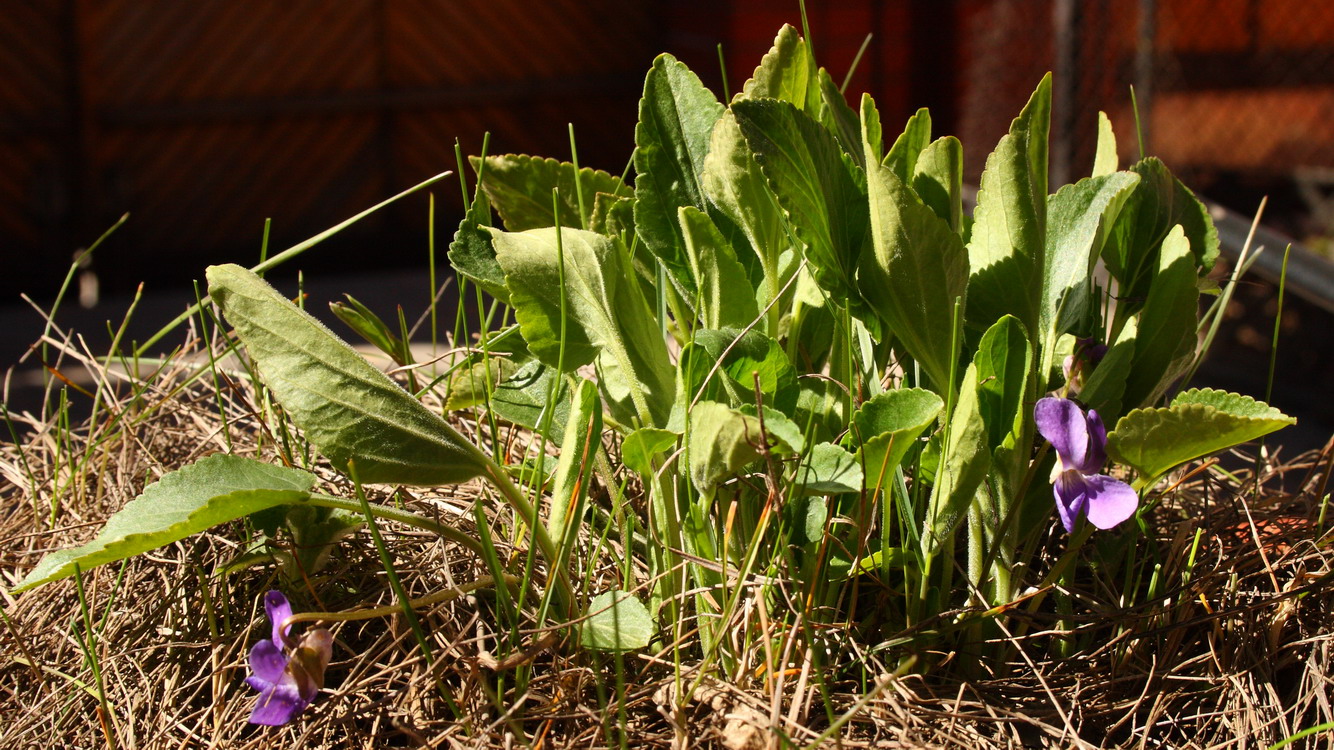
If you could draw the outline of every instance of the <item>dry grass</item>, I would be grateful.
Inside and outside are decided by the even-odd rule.
[[[249,532],[238,523],[126,562],[88,571],[85,582],[110,715],[101,715],[95,682],[79,643],[86,637],[75,585],[67,580],[5,599],[0,680],[0,748],[125,748],[566,747],[758,747],[813,743],[837,720],[830,743],[850,747],[1115,747],[1258,748],[1334,719],[1329,686],[1334,613],[1329,519],[1320,519],[1334,457],[1334,443],[1321,453],[1261,463],[1260,491],[1247,470],[1229,475],[1212,466],[1165,492],[1143,553],[1157,560],[1157,596],[1125,604],[1094,575],[1071,586],[1072,619],[1016,606],[997,637],[1012,642],[1009,664],[970,663],[967,653],[937,654],[928,674],[893,677],[902,653],[872,646],[897,635],[880,629],[822,634],[832,662],[817,668],[797,648],[787,672],[722,682],[706,678],[686,696],[699,664],[672,664],[671,651],[625,657],[623,716],[617,716],[614,663],[533,631],[509,646],[490,591],[444,603],[420,612],[435,660],[428,667],[407,625],[394,618],[339,623],[325,693],[299,721],[275,730],[246,724],[254,693],[244,685],[247,649],[268,630],[258,599],[279,580],[267,564],[227,575],[214,573],[240,552]],[[10,589],[45,552],[84,541],[147,483],[208,453],[225,450],[272,457],[275,439],[264,427],[261,404],[243,379],[224,383],[221,403],[208,375],[183,385],[192,369],[187,359],[137,379],[101,367],[66,342],[58,346],[62,374],[86,369],[105,401],[97,422],[63,430],[55,417],[13,416],[25,434],[20,445],[0,444],[0,568]],[[287,587],[298,609],[336,610],[393,601],[371,541],[362,533],[340,545],[330,567],[302,586]],[[386,524],[387,539],[410,596],[475,580],[487,572],[474,557],[431,536]],[[484,488],[470,485],[398,498],[419,511],[464,519]],[[772,628],[757,607],[741,607],[737,627]],[[1334,747],[1334,737],[1314,735],[1305,746]]]

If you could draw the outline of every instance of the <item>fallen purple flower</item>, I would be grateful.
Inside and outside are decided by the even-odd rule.
[[[245,681],[261,693],[249,719],[250,723],[274,726],[286,724],[310,704],[323,684],[324,672],[331,658],[332,634],[324,628],[314,628],[306,632],[298,642],[290,637],[290,625],[284,627],[284,622],[293,615],[290,604],[281,591],[273,590],[265,594],[265,608],[272,625],[271,639],[258,642],[250,652],[251,673]],[[286,646],[292,647],[290,656],[283,653]]]
[[[1106,430],[1095,410],[1089,410],[1087,414],[1071,399],[1049,397],[1040,400],[1036,405],[1034,415],[1039,432],[1049,441],[1057,453],[1057,462],[1051,476],[1058,513],[1067,532],[1073,533],[1078,519],[1086,516],[1095,527],[1106,530],[1112,528],[1129,518],[1138,507],[1138,495],[1130,486],[1101,472],[1106,461]]]

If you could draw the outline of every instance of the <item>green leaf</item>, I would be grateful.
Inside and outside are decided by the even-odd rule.
[[[625,652],[648,647],[654,632],[653,622],[647,607],[634,595],[623,591],[615,590],[602,593],[592,599],[589,605],[587,618],[579,626],[580,642],[583,647],[593,650],[608,652]]]
[[[562,229],[558,248],[556,229],[550,228],[517,233],[493,231],[498,263],[504,268],[517,321],[532,353],[547,366],[562,367],[566,373],[597,360],[600,373],[599,384],[607,394],[616,420],[628,423],[634,415],[646,426],[665,423],[673,391],[673,372],[661,333],[630,267],[627,252],[620,240],[581,230]],[[562,296],[566,326],[562,329]],[[565,270],[561,274],[562,252]]]
[[[821,104],[819,121],[831,132],[835,135],[843,150],[859,168],[866,169],[859,116],[849,106],[845,97],[826,69],[820,68],[817,73]]]
[[[641,428],[628,434],[621,444],[621,459],[626,467],[642,476],[649,476],[654,472],[653,459],[674,446],[680,435],[670,430],[655,428]]]
[[[1108,435],[1108,453],[1116,461],[1134,468],[1140,476],[1137,486],[1148,487],[1172,468],[1187,462],[1263,436],[1297,421],[1268,405],[1245,396],[1211,389],[1192,389],[1179,394],[1168,407],[1139,409],[1130,412],[1119,420],[1114,431]]]
[[[602,417],[596,386],[588,380],[581,380],[573,395],[572,401],[573,411],[567,421],[554,483],[548,521],[548,535],[568,554],[571,529],[566,525],[579,523],[578,505],[586,492],[593,465],[592,456],[601,445],[602,429]]]
[[[873,98],[867,93],[863,93],[860,104],[861,131],[862,145],[866,164],[880,164],[884,158],[883,145],[883,128],[880,116]]]
[[[451,264],[457,272],[480,286],[486,292],[502,302],[508,304],[508,294],[503,271],[495,259],[495,252],[490,235],[486,229],[491,223],[490,206],[484,192],[478,192],[461,222],[449,247],[448,256]]]
[[[507,230],[513,232],[555,226],[556,215],[553,211],[552,189],[559,188],[559,216],[561,227],[589,228],[597,194],[630,197],[634,192],[617,177],[605,172],[584,167],[576,171],[572,163],[525,155],[507,154],[486,157],[484,166],[478,157],[471,157],[471,165],[481,176],[481,188],[499,214]],[[581,213],[579,202],[579,190],[583,194],[584,208]]]
[[[974,359],[977,368],[979,409],[986,427],[988,447],[993,451],[1002,446],[1008,436],[1019,434],[1023,423],[1027,418],[1029,408],[1024,402],[1032,351],[1028,338],[1020,322],[1012,316],[1004,316],[983,334]]]
[[[739,262],[732,248],[707,214],[693,207],[687,206],[679,210],[679,220],[685,241],[686,252],[692,275],[697,285],[696,311],[705,327],[714,329],[727,327],[744,328],[754,322],[759,315],[754,293],[745,269]]]
[[[970,364],[965,374],[949,427],[948,442],[943,450],[942,463],[933,487],[922,538],[924,557],[931,558],[957,527],[973,499],[975,493],[987,474],[991,461],[986,424],[981,411],[978,371],[975,364]]]
[[[85,545],[48,554],[19,584],[13,593],[73,575],[76,564],[85,571],[100,565],[125,559],[166,545],[211,528],[269,508],[303,502],[308,498],[317,478],[312,473],[272,465],[232,455],[215,454],[162,477],[109,519],[97,537]]]
[[[303,574],[310,575],[323,570],[333,549],[338,541],[352,534],[366,523],[364,515],[344,510],[301,504],[289,506],[285,520],[292,536],[293,556],[299,567],[283,571],[289,579],[300,580]]]
[[[829,443],[820,443],[811,447],[810,453],[801,460],[796,480],[797,485],[803,492],[813,494],[832,494],[858,492],[862,489],[863,477],[862,466],[853,455],[839,446]]]
[[[875,480],[868,482],[868,487],[883,487],[920,435],[935,422],[945,405],[940,397],[926,389],[909,388],[883,392],[863,403],[853,416],[854,433],[859,443],[856,452],[856,458],[866,475]]]
[[[1030,331],[1039,331],[1042,267],[1045,248],[1047,184],[1047,142],[1051,105],[1051,77],[1048,73],[987,161],[980,181],[974,222],[968,247],[971,274],[966,318],[974,328],[986,328],[1005,314],[1013,314]]]
[[[660,260],[688,302],[693,302],[696,285],[690,274],[685,245],[677,217],[679,207],[692,206],[703,211],[708,208],[700,178],[714,125],[725,108],[689,68],[665,53],[656,59],[646,78],[635,133],[636,147],[633,158],[636,173],[634,218],[639,235],[652,254]]]
[[[742,96],[748,98],[762,98],[782,100],[804,109],[816,94],[815,66],[810,54],[809,47],[793,26],[786,24],[779,31],[771,48],[763,57],[759,65],[743,86]]]
[[[835,136],[808,115],[785,101],[765,100],[738,100],[732,108],[743,134],[780,204],[789,217],[797,236],[806,244],[811,273],[825,290],[838,299],[855,299],[854,273],[858,257],[867,238],[868,223],[865,178],[862,172],[844,153]]]
[[[772,441],[770,450],[776,454],[799,454],[805,451],[805,440],[801,427],[782,412],[768,406],[758,408],[752,403],[746,403],[738,407],[738,411],[746,416],[758,417],[762,415],[763,429]]]
[[[368,483],[435,485],[460,483],[483,473],[487,460],[475,446],[307,313],[296,307],[257,275],[237,265],[210,266],[206,271],[210,294],[245,345],[270,390],[307,438],[339,469],[346,471],[349,461],[355,460],[359,479]]]
[[[331,302],[329,306],[332,313],[361,337],[387,355],[399,366],[408,364],[407,351],[398,337],[392,333],[386,324],[368,308],[350,295],[345,295],[348,303]]]
[[[753,330],[730,328],[719,330],[700,330],[695,332],[694,342],[704,349],[714,361],[722,360],[721,371],[727,375],[739,403],[752,403],[755,399],[754,391],[757,381],[761,392],[771,404],[780,409],[788,409],[795,399],[796,372],[778,341]]]
[[[1075,328],[1089,307],[1094,267],[1113,224],[1139,180],[1135,174],[1120,172],[1096,178],[1087,178],[1066,186],[1048,198],[1046,247],[1042,281],[1041,334],[1052,339]]]
[[[903,132],[899,135],[883,158],[879,163],[888,168],[905,184],[911,184],[916,171],[916,166],[920,155],[931,142],[932,121],[928,109],[922,108],[908,119]],[[868,164],[871,157],[868,153]]]
[[[866,301],[886,322],[898,342],[921,364],[935,389],[944,393],[949,387],[950,366],[955,354],[952,349],[954,300],[968,294],[968,258],[959,236],[912,192],[887,166],[874,166],[869,181],[873,251],[862,257],[859,284]]]
[[[1095,152],[1095,160],[1091,177],[1099,177],[1117,172],[1119,168],[1117,145],[1111,122],[1106,113],[1101,111],[1098,114],[1098,134]]]
[[[762,434],[759,419],[741,413],[719,402],[701,401],[694,406],[689,415],[689,429],[686,442],[688,456],[687,461],[690,477],[696,489],[702,493],[709,493],[722,481],[732,476],[740,469],[758,458]]]
[[[505,420],[541,433],[544,420],[549,420],[548,434],[563,434],[571,406],[571,394],[562,377],[554,369],[534,360],[526,363],[494,390],[491,397],[490,406],[493,412]]]
[[[912,179],[912,187],[924,204],[928,206],[958,234],[962,237],[963,223],[962,190],[963,156],[962,147],[958,139],[952,136],[947,136],[930,143],[918,156]]]
[[[1196,269],[1189,244],[1181,228],[1177,225],[1162,243],[1159,269],[1149,290],[1149,295],[1140,314],[1134,363],[1127,376],[1122,408],[1132,408],[1150,404],[1161,396],[1177,377],[1184,373],[1193,357],[1197,343],[1198,288],[1196,284]]]
[[[1147,296],[1156,270],[1160,267],[1160,249],[1172,227],[1182,225],[1198,275],[1210,272],[1218,256],[1219,244],[1217,232],[1206,208],[1158,159],[1150,157],[1132,166],[1130,170],[1140,176],[1140,182],[1122,210],[1102,253],[1107,269],[1119,283],[1118,299],[1127,312],[1133,312]]]
[[[445,402],[445,411],[455,411],[487,403],[488,396],[495,393],[500,387],[502,383],[514,376],[519,370],[519,365],[507,358],[501,357],[485,357],[478,355],[471,365],[452,376]]]
[[[804,538],[795,541],[804,544],[811,544],[819,542],[823,537],[826,524],[829,518],[828,505],[824,498],[818,497],[812,497],[805,501],[799,527]]]
[[[731,112],[726,112],[715,125],[701,178],[705,193],[717,209],[739,228],[756,255],[763,277],[757,300],[757,308],[764,307],[777,296],[797,267],[797,255],[791,251],[791,242],[785,228],[785,219],[762,171]]]

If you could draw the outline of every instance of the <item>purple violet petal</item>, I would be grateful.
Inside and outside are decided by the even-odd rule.
[[[249,723],[271,726],[279,726],[287,723],[308,706],[308,702],[301,697],[295,685],[288,683],[275,685],[260,695],[249,718]]]
[[[289,661],[280,648],[268,640],[262,640],[255,644],[250,653],[249,659],[252,676],[247,678],[247,682],[257,689],[264,690],[280,681]]]
[[[1090,522],[1099,529],[1107,530],[1113,528],[1134,514],[1138,506],[1139,499],[1137,493],[1127,484],[1109,476],[1099,474],[1084,477],[1084,483],[1087,488],[1087,515]]]
[[[1068,470],[1060,473],[1053,481],[1053,492],[1055,497],[1058,514],[1067,533],[1073,533],[1078,519],[1085,514],[1088,503],[1088,493],[1084,476],[1073,470]]]
[[[1083,464],[1078,469],[1086,475],[1093,475],[1101,472],[1107,461],[1106,447],[1107,443],[1107,433],[1103,422],[1095,410],[1089,409],[1087,416],[1087,429],[1089,438],[1088,449]]]
[[[272,624],[272,641],[274,645],[281,649],[285,643],[287,633],[290,629],[290,625],[284,630],[282,626],[283,622],[293,614],[291,606],[288,600],[282,592],[277,590],[271,590],[265,594],[265,606],[268,617]]]
[[[1052,445],[1058,455],[1060,470],[1077,469],[1084,464],[1089,442],[1088,423],[1082,410],[1074,401],[1062,398],[1049,397],[1038,400],[1034,412],[1035,420],[1039,431]]]

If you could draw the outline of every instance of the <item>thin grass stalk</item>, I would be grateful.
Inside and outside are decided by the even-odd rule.
[[[84,630],[84,638],[79,640],[97,689],[99,721],[109,750],[114,750],[118,747],[113,715],[106,694],[104,679],[98,655],[95,635],[80,565],[76,562],[74,566],[74,575]]]
[[[452,175],[449,170],[436,175],[351,217],[336,225],[261,262],[249,270],[259,275],[297,256],[356,223],[399,200],[434,184]],[[192,306],[163,327],[135,350],[135,356],[143,356],[162,338],[197,313],[197,306]]]

